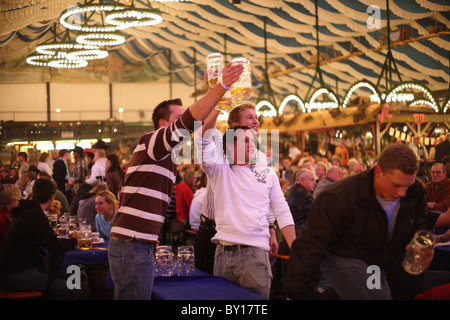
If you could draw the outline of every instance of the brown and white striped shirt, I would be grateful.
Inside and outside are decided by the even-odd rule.
[[[144,135],[139,139],[128,168],[121,192],[120,203],[110,234],[129,239],[134,238],[138,240],[157,243],[176,177],[176,164],[172,162],[171,151],[182,140],[174,138],[172,134],[181,131],[190,133],[194,131],[194,120],[188,108],[180,118],[171,123],[168,127],[163,127],[153,132]]]

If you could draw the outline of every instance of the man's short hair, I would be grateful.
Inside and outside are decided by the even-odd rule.
[[[377,165],[380,166],[383,172],[388,172],[397,169],[401,171],[405,174],[415,174],[418,169],[418,163],[417,158],[413,150],[406,145],[402,144],[390,144],[382,151],[379,157]]]
[[[157,106],[154,110],[152,116],[152,120],[154,127],[155,130],[159,129],[159,120],[164,119],[162,120],[169,121],[170,115],[171,114],[170,105],[177,105],[182,106],[182,100],[178,98],[177,99],[167,100],[164,101],[157,105]]]
[[[233,109],[229,114],[228,121],[228,125],[230,126],[234,123],[240,123],[240,116],[241,112],[247,109],[252,109],[256,110],[256,108],[254,104],[250,103],[245,103],[233,108]]]
[[[55,182],[53,180],[46,177],[42,177],[38,179],[37,179],[33,185],[32,190],[32,200],[38,203],[38,204],[42,204],[46,203],[56,194],[57,186]]]
[[[224,155],[226,155],[229,160],[231,161],[232,159],[232,155],[230,155],[228,150],[227,149],[227,142],[229,142],[230,141],[226,138],[232,135],[234,140],[232,141],[236,142],[237,138],[236,133],[237,130],[250,130],[251,128],[247,126],[243,125],[237,125],[235,126],[231,126],[228,128],[223,136],[222,144]],[[251,131],[254,138],[255,140],[256,138],[252,129]]]
[[[300,169],[296,172],[295,181],[299,181],[300,178],[303,178],[308,175],[313,174],[311,170],[306,168],[302,168]]]
[[[27,153],[23,152],[19,152],[18,155],[18,156],[23,157],[25,162],[27,162]]]
[[[446,166],[443,164],[439,162],[437,162],[432,165],[432,169],[438,167],[442,167],[443,173],[446,174]]]
[[[66,149],[63,149],[59,150],[59,157],[63,157],[66,153],[68,153],[70,152]]]

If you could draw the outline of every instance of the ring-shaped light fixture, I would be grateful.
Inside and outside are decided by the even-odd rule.
[[[106,33],[97,32],[93,33],[83,33],[79,35],[75,40],[80,44],[95,46],[99,47],[110,46],[116,46],[125,43],[125,36],[117,33]]]
[[[82,68],[86,66],[87,66],[88,62],[85,60],[80,59],[76,60],[62,59],[56,59],[48,62],[48,66],[55,68],[71,69],[76,68]]]
[[[98,48],[96,49],[87,49],[75,50],[68,53],[67,52],[66,58],[70,60],[75,60],[80,59],[87,60],[102,59],[107,58],[109,54],[107,50]]]
[[[151,9],[141,9],[132,8],[121,11],[111,12],[106,15],[105,22],[111,25],[115,25],[120,30],[131,27],[135,27],[148,26],[155,25],[161,23],[163,19],[158,11]]]
[[[88,45],[79,44],[72,42],[58,42],[60,43],[56,43],[42,44],[37,46],[36,49],[37,52],[43,54],[49,55],[64,54],[72,50],[82,50],[87,49],[89,50],[98,49],[98,46]]]
[[[91,26],[85,24],[88,22],[81,23],[80,18],[76,16],[87,12],[103,12],[107,13],[113,11],[120,11],[125,9],[125,6],[118,3],[115,4],[88,4],[81,6],[74,6],[66,10],[60,17],[60,23],[65,27],[69,29],[74,31],[89,32],[112,32],[117,30],[117,27],[114,25],[93,25]]]
[[[29,64],[37,66],[47,66],[49,61],[50,61],[53,56],[52,55],[48,55],[42,54],[33,53],[27,57],[26,62]]]

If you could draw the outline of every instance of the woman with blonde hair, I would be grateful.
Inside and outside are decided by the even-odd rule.
[[[109,240],[111,227],[115,217],[117,210],[117,199],[115,195],[111,191],[107,190],[102,190],[96,194],[95,203],[95,208],[97,212],[95,219],[96,228],[99,233],[101,238],[105,240]]]
[[[16,186],[12,184],[0,184],[0,248],[1,248],[5,234],[11,223],[11,209],[18,206],[19,200],[22,196],[21,190]]]

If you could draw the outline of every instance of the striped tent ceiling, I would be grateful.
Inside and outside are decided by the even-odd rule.
[[[316,71],[315,64],[317,55],[316,18],[315,0],[193,0],[181,2],[135,1],[135,7],[142,8],[150,6],[161,11],[164,22],[155,26],[126,29],[122,31],[127,37],[126,44],[108,49],[129,64],[147,64],[160,75],[172,74],[176,79],[201,90],[206,55],[212,52],[223,52],[229,61],[232,57],[243,55],[250,59],[252,66],[253,82],[256,95],[264,97],[271,88],[278,103],[287,95],[295,93],[304,99],[311,85],[317,89],[320,84],[314,76]],[[365,79],[376,84],[386,59],[387,5],[385,0],[317,0],[319,49],[322,62],[320,68],[325,85],[333,89],[341,101],[353,83]],[[392,42],[392,52],[402,81],[417,81],[435,92],[441,92],[445,99],[449,88],[450,14],[450,0],[389,0],[390,31],[400,30],[409,35],[409,41]],[[21,43],[32,49],[53,36],[53,29],[63,11],[71,5],[81,5],[77,1],[63,0],[13,0],[0,3],[0,47],[15,43],[16,48]],[[377,6],[381,11],[369,11],[368,6]],[[383,92],[385,84],[382,80],[378,89]],[[57,25],[57,32],[65,30],[61,25]],[[398,82],[397,73],[393,73],[393,80]],[[266,85],[269,78],[270,88]],[[394,33],[391,40],[396,40]],[[265,79],[266,70],[269,76]]]

